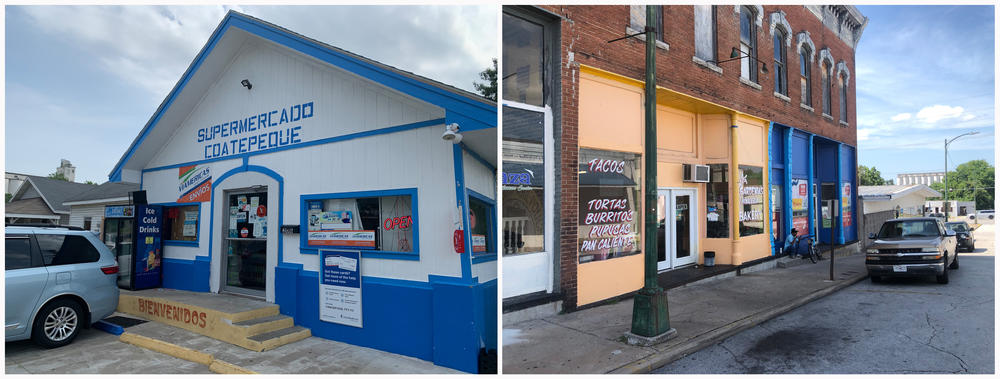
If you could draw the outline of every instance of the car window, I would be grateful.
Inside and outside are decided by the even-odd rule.
[[[36,239],[45,265],[61,265],[92,262],[99,260],[100,254],[92,244],[85,237],[76,235],[40,234],[36,234]]]
[[[959,232],[963,232],[968,231],[966,224],[962,223],[956,223],[954,224],[946,224],[947,228],[953,231]]]
[[[940,224],[935,221],[925,220],[917,220],[913,221],[904,221],[886,222],[880,230],[878,237],[883,238],[920,237],[926,237],[937,236],[941,234],[939,227]]]
[[[27,235],[6,235],[5,242],[5,269],[8,270],[27,268],[31,268],[31,256],[30,241]]]

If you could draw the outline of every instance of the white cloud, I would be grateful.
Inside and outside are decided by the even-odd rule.
[[[873,130],[871,129],[858,129],[857,132],[857,140],[859,141],[863,141],[868,140]]]
[[[909,113],[901,113],[891,117],[892,121],[896,122],[901,121],[908,120],[912,118],[912,115]]]
[[[975,118],[975,115],[967,113],[961,118],[963,121],[967,121],[972,119]]]
[[[922,108],[916,115],[917,118],[929,123],[934,123],[943,119],[956,118],[962,115],[964,111],[964,108],[960,106],[953,107],[944,105],[933,105],[933,106]]]

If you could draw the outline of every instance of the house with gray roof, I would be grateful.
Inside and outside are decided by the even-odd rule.
[[[88,184],[78,183],[38,176],[24,175],[24,181],[13,194],[10,201],[5,204],[5,222],[9,224],[43,223],[61,225],[67,225],[70,217],[70,207],[63,204],[66,200],[86,191],[91,190],[98,186]]]
[[[71,208],[68,224],[90,230],[100,235],[103,224],[104,210],[106,205],[125,205],[130,203],[130,193],[139,190],[139,185],[134,183],[116,182],[106,182],[65,200],[62,204]]]
[[[910,185],[859,186],[858,195],[864,202],[864,213],[868,214],[890,210],[898,210],[901,216],[923,216],[924,205],[927,198],[940,197],[941,193],[924,184],[912,184]]]

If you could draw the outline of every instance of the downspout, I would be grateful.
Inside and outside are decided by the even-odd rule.
[[[740,194],[738,193],[740,177],[738,167],[738,127],[735,123],[739,113],[733,112],[731,115],[731,155],[730,178],[730,190],[732,230],[732,264],[737,265],[742,263],[742,255],[739,249],[740,236],[739,225],[739,216],[741,212]]]

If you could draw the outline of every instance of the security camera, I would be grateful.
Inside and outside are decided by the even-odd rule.
[[[445,130],[441,138],[446,141],[450,141],[455,144],[457,144],[461,142],[463,136],[459,132],[459,125],[455,123],[445,125]]]

